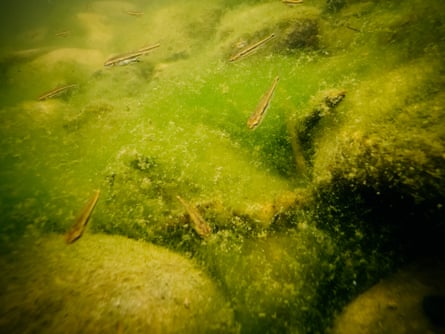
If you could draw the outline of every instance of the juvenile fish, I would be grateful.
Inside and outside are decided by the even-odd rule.
[[[231,62],[235,61],[252,53],[258,49],[259,47],[263,45],[270,40],[275,37],[275,34],[273,32],[272,34],[265,38],[249,46],[242,50],[238,53],[232,56],[229,60]]]
[[[305,1],[301,0],[282,0],[282,3],[290,5],[302,4]]]
[[[137,11],[131,10],[126,10],[125,13],[131,16],[134,16],[139,17],[145,14],[144,13],[144,12]]]
[[[55,34],[55,36],[60,37],[65,37],[63,38],[68,37],[71,33],[71,31],[69,30],[64,30],[66,31],[62,31]]]
[[[69,85],[61,86],[44,93],[38,97],[38,100],[41,101],[52,98],[56,97],[68,91],[68,90],[77,86],[76,84],[71,84]]]
[[[153,45],[142,48],[136,51],[131,52],[111,57],[106,62],[105,60],[104,66],[108,67],[109,66],[119,66],[126,65],[130,63],[139,61],[139,57],[144,55],[159,47],[161,45],[158,43]]]
[[[197,234],[204,239],[210,236],[212,232],[211,228],[201,215],[199,213],[196,208],[193,207],[179,196],[180,195],[176,195],[177,198],[181,203],[184,207],[191,220],[193,229],[194,229]]]
[[[261,122],[264,118],[269,105],[276,87],[279,80],[279,76],[276,76],[273,82],[271,87],[269,89],[262,97],[254,112],[249,118],[247,122],[247,125],[249,129],[255,129]]]
[[[85,206],[69,231],[65,235],[65,240],[67,244],[72,244],[81,237],[91,216],[94,209],[98,200],[100,194],[100,190],[96,190],[93,196]]]

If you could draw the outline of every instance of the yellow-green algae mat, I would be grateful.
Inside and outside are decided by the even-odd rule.
[[[34,238],[27,238],[14,245],[14,251],[0,258],[2,271],[0,278],[0,328],[3,333],[193,333],[232,332],[233,313],[213,282],[190,260],[163,248],[119,236],[95,235],[84,235],[80,242],[67,246],[59,235],[50,235]]]

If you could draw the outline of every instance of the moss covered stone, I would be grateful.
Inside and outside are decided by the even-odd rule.
[[[356,298],[346,306],[336,319],[329,333],[334,334],[363,334],[392,333],[396,334],[409,333],[443,333],[443,301],[437,306],[428,301],[435,299],[443,298],[445,291],[445,287],[443,283],[445,279],[445,273],[443,269],[443,261],[428,260],[418,260],[408,266],[403,267],[394,274],[386,278]],[[438,324],[427,317],[432,312],[439,314],[442,321]]]
[[[232,312],[213,282],[189,260],[165,249],[119,236],[95,235],[88,234],[74,244],[67,246],[60,235],[53,235],[23,239],[12,246],[10,251],[1,258],[1,262],[0,331],[10,333],[39,332],[58,333],[110,333],[114,332],[143,333],[225,333],[235,331]]]
[[[305,222],[301,222],[296,229],[272,233],[265,231],[252,230],[246,237],[226,231],[220,232],[208,239],[198,252],[198,256],[219,283],[232,304],[243,333],[300,333],[318,332],[325,327],[329,319],[320,308],[324,297],[333,298],[333,291],[325,292],[325,281],[331,280],[335,268],[331,262],[337,251],[337,247],[326,233]]]

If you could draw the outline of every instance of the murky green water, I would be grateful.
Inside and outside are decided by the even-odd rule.
[[[96,188],[102,191],[85,234],[103,233],[123,236],[156,244],[190,259],[217,286],[233,315],[231,324],[213,331],[299,333],[324,332],[344,304],[424,247],[423,243],[436,244],[430,235],[443,236],[445,105],[443,59],[445,47],[444,5],[439,1],[308,1],[292,6],[276,1],[72,1],[66,4],[48,0],[28,3],[24,0],[2,5],[0,40],[0,182],[1,238],[6,260],[22,237],[40,240],[55,233],[62,238]],[[262,123],[250,131],[245,124],[276,76],[280,78]],[[114,55],[128,53],[159,42],[160,47],[125,66],[104,67],[104,62]],[[181,196],[200,214],[212,230],[210,237],[200,238],[193,221],[176,196]],[[245,57],[232,62],[229,58],[273,33],[275,37]],[[41,94],[70,83],[77,85],[65,94],[39,102]],[[11,332],[24,330],[9,322],[5,307],[0,325]],[[170,323],[165,332],[179,330]],[[44,317],[44,311],[35,311],[34,317]],[[440,253],[434,246],[425,253]],[[5,293],[4,302],[15,298]],[[210,328],[203,322],[203,333]]]

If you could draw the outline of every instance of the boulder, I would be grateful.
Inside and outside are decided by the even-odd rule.
[[[431,300],[431,295],[441,296],[445,294],[443,262],[439,261],[421,260],[404,267],[396,273],[380,282],[359,296],[346,306],[336,320],[330,332],[332,334],[340,333],[345,334],[352,333],[356,334],[387,333],[443,333],[443,328],[434,324],[428,319],[424,306],[422,311],[422,306],[425,300]]]
[[[0,263],[2,274],[0,280],[3,291],[0,295],[0,332],[15,333],[35,332],[62,333],[197,333],[230,332],[234,330],[233,315],[215,284],[188,259],[160,247],[118,236],[86,234],[74,244],[66,245],[60,235],[49,235],[31,238],[27,237],[18,242],[8,251],[4,251]]]

